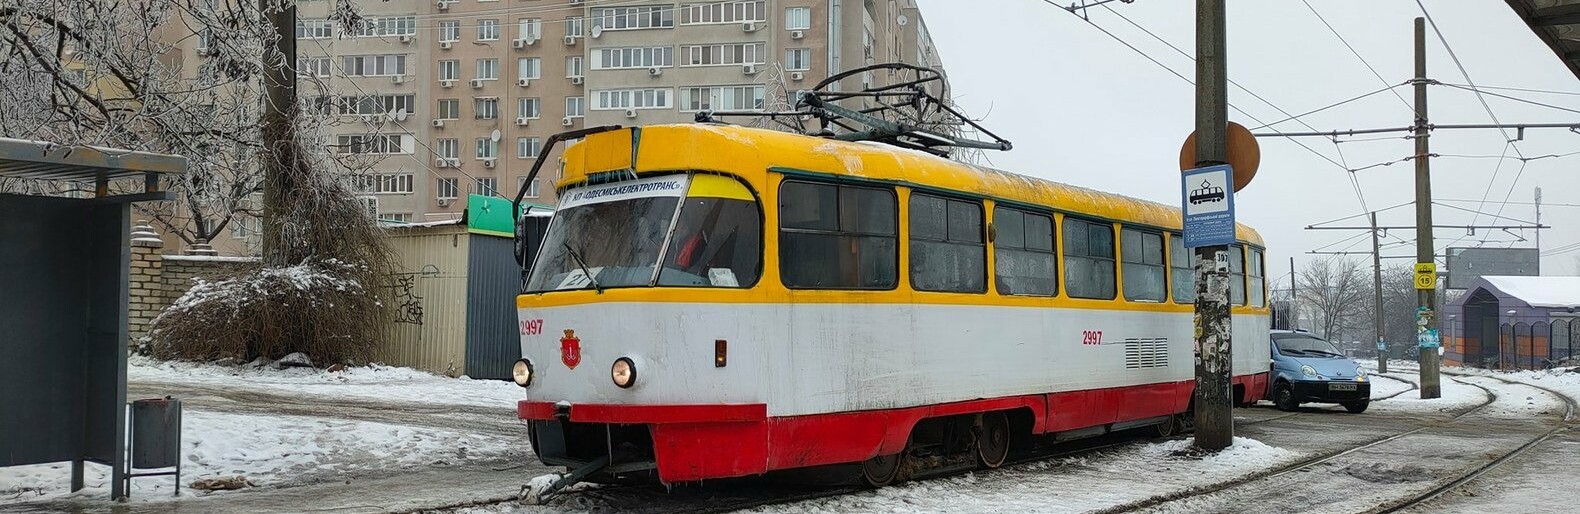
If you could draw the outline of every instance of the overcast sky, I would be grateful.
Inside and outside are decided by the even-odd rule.
[[[1101,32],[1099,26],[1194,80],[1193,63],[1102,6],[1090,9],[1091,22],[1039,0],[918,0],[949,75],[954,98],[988,127],[1015,143],[1015,151],[988,154],[995,168],[1170,203],[1178,203],[1178,151],[1193,127],[1193,87]],[[1414,0],[1323,0],[1310,3],[1382,76],[1381,81],[1299,0],[1229,1],[1229,78],[1289,113],[1298,114],[1408,81],[1413,74],[1412,19],[1422,14]],[[1337,145],[1325,138],[1301,138],[1311,149],[1346,166],[1334,165],[1286,138],[1261,139],[1261,168],[1254,182],[1237,195],[1238,219],[1257,228],[1268,243],[1270,275],[1287,285],[1288,258],[1299,264],[1316,257],[1305,252],[1345,239],[1325,250],[1369,251],[1365,232],[1303,230],[1309,225],[1365,212],[1346,170],[1411,156],[1414,143],[1394,135],[1357,137]],[[1427,0],[1427,8],[1476,85],[1576,92],[1572,95],[1501,91],[1496,92],[1580,111],[1580,82],[1501,0]],[[1497,130],[1442,130],[1431,137],[1432,153],[1483,157],[1448,157],[1432,159],[1434,197],[1488,201],[1448,204],[1532,222],[1534,187],[1542,186],[1544,204],[1580,204],[1580,155],[1526,161],[1497,158],[1508,145]],[[1408,126],[1414,115],[1395,95],[1384,92],[1300,119],[1319,130]],[[1138,0],[1106,5],[1178,47],[1194,53],[1194,1]],[[1413,163],[1402,162],[1355,172],[1367,207],[1376,211],[1413,200]],[[1435,123],[1491,123],[1491,119],[1473,92],[1440,86],[1429,89],[1430,120]],[[1580,242],[1580,207],[1543,205],[1542,249],[1555,249]],[[1561,129],[1531,129],[1506,154],[1531,157],[1580,151],[1580,135]],[[1580,114],[1488,96],[1486,101],[1501,122],[1580,122]],[[1427,76],[1448,83],[1467,83],[1429,27]],[[1231,86],[1229,102],[1267,123],[1288,117],[1244,91]],[[1580,275],[1580,246],[1573,251],[1543,257],[1543,275]],[[1414,255],[1414,230],[1392,230],[1384,240],[1383,255]],[[1508,247],[1515,235],[1479,231],[1456,245]],[[1412,205],[1379,212],[1379,225],[1414,226]],[[1437,205],[1435,224],[1470,224],[1475,214]],[[1439,228],[1436,235],[1440,249],[1466,232]],[[1262,124],[1231,108],[1230,118],[1251,128]],[[1282,131],[1310,131],[1293,120],[1275,126]],[[1413,98],[1409,85],[1395,89],[1406,102]],[[1532,247],[1534,231],[1527,230],[1519,246]],[[1366,225],[1365,216],[1334,224]],[[1488,224],[1494,219],[1480,214],[1476,224]]]

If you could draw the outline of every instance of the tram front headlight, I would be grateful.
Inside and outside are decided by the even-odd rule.
[[[524,358],[515,362],[512,369],[512,377],[514,382],[519,386],[524,388],[530,385],[532,379],[534,374],[531,362]]]
[[[621,357],[614,362],[611,368],[611,378],[615,385],[622,388],[629,388],[634,385],[636,378],[636,369],[633,361],[627,357]]]

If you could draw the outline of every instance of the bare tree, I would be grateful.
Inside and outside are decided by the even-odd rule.
[[[1354,336],[1360,328],[1365,327],[1367,304],[1370,300],[1371,287],[1369,278],[1357,261],[1335,257],[1308,262],[1299,274],[1299,298],[1307,307],[1313,324],[1323,336],[1332,339]]]

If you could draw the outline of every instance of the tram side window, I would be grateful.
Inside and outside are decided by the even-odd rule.
[[[780,261],[782,280],[786,287],[812,289],[893,289],[897,284],[897,204],[893,190],[795,181],[785,181],[780,189],[779,207],[780,229]]]
[[[1165,300],[1166,290],[1164,267],[1164,252],[1161,234],[1129,228],[1121,228],[1121,250],[1122,254],[1124,295],[1127,300],[1136,301],[1161,302]]]
[[[1231,305],[1246,305],[1246,271],[1244,263],[1245,251],[1242,245],[1229,245],[1230,273],[1230,295]]]
[[[1263,251],[1252,247],[1250,251],[1248,281],[1251,306],[1260,307],[1266,306],[1265,287],[1265,265]]]
[[[1171,284],[1174,301],[1179,304],[1194,304],[1196,297],[1196,290],[1194,282],[1194,251],[1183,246],[1183,237],[1176,233],[1170,233],[1170,261],[1172,279]]]
[[[1053,221],[1051,216],[1031,213],[1002,207],[995,207],[993,215],[995,259],[995,274],[998,293],[1006,295],[1029,295],[1052,296],[1057,294],[1057,266],[1054,251]]]
[[[986,291],[985,266],[985,252],[982,208],[979,203],[945,198],[918,193],[911,195],[909,204],[910,224],[910,273],[912,285],[918,291],[961,292],[981,293]]]
[[[1070,297],[1096,299],[1113,299],[1115,295],[1115,261],[1112,225],[1066,217],[1064,223],[1064,255],[1066,292]]]

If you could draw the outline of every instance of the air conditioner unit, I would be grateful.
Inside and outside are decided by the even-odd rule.
[[[517,85],[521,87],[529,87],[531,83],[531,79],[525,78],[519,78],[517,81]]]
[[[459,167],[458,159],[452,158],[438,157],[436,160],[436,167],[443,168],[455,168]]]
[[[743,23],[742,27],[744,32],[754,32],[758,30],[760,26],[755,22],[750,21]]]
[[[637,111],[634,109],[625,109],[625,116],[628,118],[637,118]]]
[[[438,44],[440,48],[446,50],[450,49],[454,46],[452,41],[442,41]]]
[[[566,127],[572,126],[573,122],[573,118],[572,118],[568,116],[563,118],[562,119],[562,126],[568,126]]]
[[[663,71],[662,68],[656,67],[650,67],[648,70],[648,75],[656,77],[662,75]]]
[[[791,39],[799,40],[804,38],[805,33],[801,30],[795,30],[790,33]]]
[[[470,82],[471,87],[475,89],[479,89],[483,87],[483,83],[484,83],[483,79],[472,79]]]
[[[496,158],[481,158],[482,163],[485,168],[494,168],[496,164]]]
[[[564,45],[569,46],[575,46],[577,38],[574,36],[564,36],[563,41]]]
[[[583,84],[584,80],[584,76],[574,76],[569,78],[573,85],[579,85]]]
[[[790,75],[791,80],[796,81],[802,81],[804,78],[804,72],[792,72]]]
[[[524,39],[516,39],[511,42],[514,49],[525,49],[528,45],[528,40]]]
[[[452,88],[455,84],[456,80],[452,79],[443,79],[439,81],[441,88]]]
[[[403,84],[406,80],[404,75],[394,75],[390,77],[393,84]]]
[[[414,40],[414,35],[399,35],[399,41],[404,44],[411,44]]]
[[[436,0],[436,7],[440,10],[447,10],[453,2],[453,0]]]
[[[436,128],[443,128],[445,125],[445,120],[441,119],[433,119],[432,122],[432,126]]]
[[[582,5],[584,2],[584,0],[569,0],[569,4],[572,5]]]
[[[757,73],[757,66],[754,64],[745,64],[742,68],[744,74],[751,75]]]
[[[437,198],[436,202],[439,207],[447,207],[456,199],[452,198]]]
[[[525,127],[529,125],[529,118],[523,117],[517,117],[514,123],[518,126]]]

